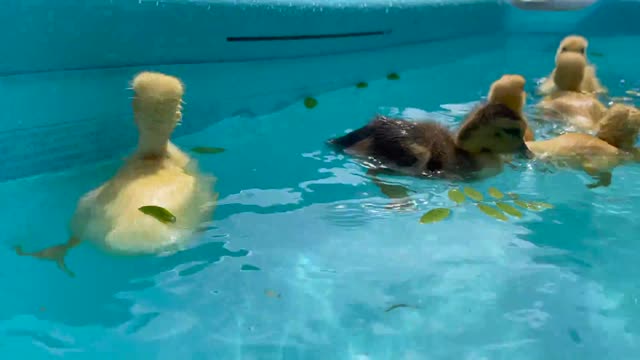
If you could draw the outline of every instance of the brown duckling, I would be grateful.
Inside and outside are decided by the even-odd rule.
[[[584,37],[577,35],[571,35],[564,38],[561,42],[557,50],[555,60],[557,66],[559,55],[567,53],[572,53],[577,54],[583,57],[586,63],[584,74],[584,76],[579,86],[579,91],[589,93],[605,93],[608,91],[601,84],[596,75],[596,71],[593,65],[588,63],[587,54],[588,42]],[[552,72],[538,88],[538,92],[542,95],[549,95],[559,90],[554,79],[556,68]]]
[[[580,85],[585,79],[586,61],[583,55],[573,52],[566,52],[559,54],[557,61],[557,66],[553,75],[556,91],[542,100],[538,106],[548,118],[558,119],[583,131],[597,131],[598,127],[598,123],[605,114],[607,109],[594,95],[580,91]]]
[[[504,154],[528,153],[523,137],[528,127],[522,115],[522,110],[526,96],[524,91],[525,79],[518,75],[505,75],[491,85],[487,103],[478,107],[467,116],[457,133],[452,133],[444,126],[434,122],[415,122],[378,115],[366,125],[343,136],[332,139],[328,142],[352,155],[371,158],[383,168],[392,172],[413,176],[430,176],[456,178],[470,178],[491,176],[501,172]]]
[[[617,166],[627,162],[640,160],[639,153],[634,146],[640,130],[640,111],[627,105],[617,104],[610,108],[605,117],[601,120],[597,136],[583,133],[567,133],[549,140],[528,142],[526,144],[529,149],[538,158],[562,164],[571,168],[583,170],[597,181],[587,186],[591,188],[610,185],[612,176],[611,171]]]

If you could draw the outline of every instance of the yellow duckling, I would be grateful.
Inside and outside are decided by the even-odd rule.
[[[580,85],[584,78],[586,64],[584,56],[573,52],[566,52],[558,55],[557,66],[553,75],[553,79],[555,83],[556,91],[552,94],[544,98],[538,105],[538,106],[548,118],[558,119],[583,131],[597,131],[599,121],[605,114],[607,109],[594,95],[579,91]]]
[[[64,264],[64,256],[68,250],[83,241],[94,241],[110,251],[129,254],[152,253],[179,248],[200,223],[211,216],[217,196],[212,190],[215,178],[200,174],[195,163],[188,156],[170,142],[170,137],[181,118],[181,106],[184,87],[178,78],[158,73],[144,72],[137,75],[131,83],[134,91],[133,108],[135,122],[139,130],[138,148],[110,180],[81,197],[71,223],[71,236],[68,243],[32,253],[26,253],[17,247],[17,253],[56,261],[61,268],[71,274]],[[139,209],[144,206],[156,206],[167,210],[176,218],[164,219],[145,214]]]
[[[601,84],[596,75],[596,71],[594,65],[588,63],[587,54],[588,42],[584,37],[577,35],[571,35],[564,38],[561,42],[557,50],[555,60],[557,66],[559,55],[567,53],[572,53],[581,55],[585,60],[586,64],[583,78],[578,88],[578,91],[589,93],[605,93],[608,91]],[[557,91],[562,91],[557,88],[557,84],[554,79],[554,74],[556,70],[554,69],[551,74],[538,88],[538,92],[542,95],[549,95]]]
[[[638,151],[634,148],[640,129],[640,111],[632,107],[620,104],[616,104],[610,108],[605,117],[601,120],[597,136],[581,133],[566,133],[550,140],[527,142],[527,147],[539,158],[561,164],[576,169],[582,169],[594,178],[596,182],[587,186],[591,188],[610,185],[612,176],[611,171],[617,166],[626,162],[638,160]]]
[[[434,122],[413,122],[381,116],[377,116],[366,125],[343,136],[330,140],[329,143],[353,155],[374,158],[382,167],[369,172],[374,174],[386,170],[412,176],[438,176],[458,178],[483,177],[494,175],[501,171],[503,163],[502,154],[528,153],[523,139],[527,126],[521,112],[525,101],[524,78],[518,75],[505,75],[492,84],[487,103],[480,106],[467,116],[457,133],[453,134],[446,127]]]

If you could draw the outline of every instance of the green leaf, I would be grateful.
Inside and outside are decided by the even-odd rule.
[[[529,202],[528,202],[521,200],[515,200],[514,203],[515,204],[520,207],[529,210],[538,211],[542,210],[541,208]]]
[[[478,191],[470,187],[465,187],[464,190],[464,192],[470,199],[478,201],[482,201],[483,199],[483,195]]]
[[[533,205],[539,208],[552,209],[555,207],[553,205],[548,203],[536,201],[529,202]]]
[[[465,197],[463,193],[458,189],[451,189],[448,193],[448,195],[449,199],[457,204],[461,204],[465,201]]]
[[[216,154],[224,152],[225,150],[224,148],[216,147],[211,147],[199,146],[197,147],[193,147],[191,150],[196,153],[205,154]]]
[[[311,97],[308,97],[304,99],[304,104],[306,108],[311,109],[317,106],[318,102],[315,98]]]
[[[502,202],[497,202],[496,205],[499,209],[510,215],[515,217],[520,218],[523,216],[521,212],[512,206],[506,203]]]
[[[494,198],[496,199],[500,199],[504,198],[504,194],[501,191],[494,187],[490,187],[488,190],[489,195]]]
[[[153,217],[159,221],[165,224],[172,223],[176,223],[176,217],[168,210],[164,208],[159,206],[150,205],[148,206],[141,206],[138,210],[145,214]]]
[[[367,88],[368,86],[369,85],[365,82],[360,82],[356,84],[356,87],[361,89],[363,88]]]
[[[444,208],[436,208],[429,211],[423,215],[420,219],[420,223],[425,224],[429,223],[433,223],[441,221],[445,219],[450,215],[451,211],[450,209]]]
[[[399,80],[400,78],[398,74],[396,73],[391,73],[387,75],[387,79],[390,80]]]
[[[506,221],[509,219],[499,210],[491,206],[484,204],[479,203],[481,204],[477,204],[477,206],[480,210],[486,214],[499,220]]]

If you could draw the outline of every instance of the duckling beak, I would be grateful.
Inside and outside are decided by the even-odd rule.
[[[519,151],[519,154],[528,159],[533,159],[535,155],[534,154],[526,145],[527,144],[523,142]]]

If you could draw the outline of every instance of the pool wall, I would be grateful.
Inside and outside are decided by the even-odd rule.
[[[62,170],[118,156],[135,144],[136,133],[131,120],[129,81],[136,72],[145,69],[163,71],[181,77],[187,86],[185,120],[177,135],[194,132],[224,118],[236,116],[254,116],[274,111],[325,91],[383,78],[386,74],[453,61],[457,58],[504,48],[533,47],[552,51],[562,36],[575,32],[590,36],[635,35],[640,29],[620,20],[640,11],[640,2],[604,0],[583,10],[557,13],[524,11],[498,1],[348,1],[326,1],[320,5],[307,1],[176,1],[96,0],[91,2],[30,0],[6,2],[0,5],[0,32],[5,51],[0,58],[0,107],[4,110],[0,118],[0,181]],[[541,40],[523,43],[521,38],[534,36]]]

